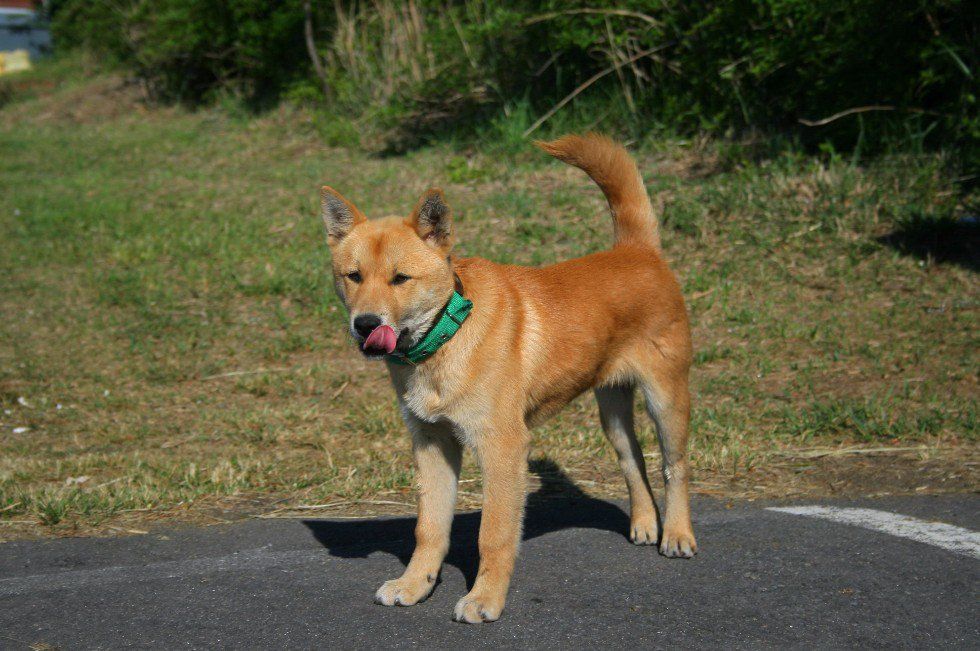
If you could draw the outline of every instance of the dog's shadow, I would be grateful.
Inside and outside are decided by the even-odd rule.
[[[629,519],[620,507],[612,503],[591,497],[582,492],[551,459],[540,459],[529,462],[530,471],[541,479],[541,486],[528,496],[523,539],[528,540],[552,532],[572,527],[602,529],[627,535]],[[364,558],[375,552],[391,553],[407,566],[414,547],[415,516],[346,521],[312,519],[303,521],[317,540],[336,558]],[[478,567],[478,553],[477,540],[481,512],[468,512],[455,515],[452,530],[450,551],[445,562],[461,571],[469,587],[474,583]]]

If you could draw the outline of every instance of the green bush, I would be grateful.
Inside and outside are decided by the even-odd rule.
[[[232,91],[248,101],[261,104],[274,99],[291,83],[305,75],[307,60],[302,46],[302,16],[300,0],[269,2],[262,0],[62,0],[52,6],[52,29],[57,47],[82,47],[98,50],[132,67],[135,73],[145,80],[150,91],[161,99],[175,99],[194,103],[217,98],[216,91]]]
[[[283,93],[315,99],[322,108],[376,131],[390,148],[405,148],[448,133],[466,137],[500,128],[513,133],[512,113],[523,119],[521,134],[560,103],[568,100],[545,124],[545,129],[595,126],[639,136],[657,128],[682,133],[779,133],[811,146],[828,143],[837,151],[871,152],[893,145],[956,149],[974,166],[980,149],[980,114],[977,103],[980,4],[966,0],[901,1],[887,0],[599,0],[579,9],[562,0],[379,0],[312,2],[312,22],[324,78],[316,79],[304,39],[304,2],[297,0],[270,3],[257,0],[61,0],[52,6],[57,45],[98,48],[129,64],[163,98],[200,101],[227,87],[255,102],[276,101]],[[805,125],[849,111],[821,125]]]

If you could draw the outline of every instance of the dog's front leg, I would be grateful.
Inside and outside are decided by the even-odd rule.
[[[478,574],[472,590],[457,603],[454,612],[454,620],[470,623],[479,623],[498,619],[504,606],[515,562],[521,535],[526,494],[528,437],[526,428],[522,422],[511,427],[482,432],[474,437],[483,475],[483,504],[479,538],[480,561]]]
[[[426,423],[413,419],[408,423],[413,435],[413,449],[418,489],[418,519],[416,529],[416,547],[407,568],[400,578],[388,581],[379,588],[375,597],[377,603],[388,606],[395,605],[409,606],[427,598],[433,589],[443,560],[448,551],[462,454],[461,446],[448,425]]]

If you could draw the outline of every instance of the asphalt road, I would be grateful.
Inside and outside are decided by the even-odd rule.
[[[66,649],[127,647],[184,648],[518,647],[523,648],[648,647],[977,647],[980,642],[978,596],[980,497],[964,495],[805,503],[871,509],[886,515],[848,511],[851,523],[769,510],[773,504],[745,503],[729,507],[715,500],[695,499],[695,528],[702,552],[693,560],[664,559],[652,547],[634,547],[625,538],[628,521],[620,505],[588,498],[531,500],[520,560],[506,610],[499,622],[475,626],[451,622],[451,610],[475,574],[477,513],[457,516],[452,551],[434,595],[426,602],[406,609],[373,605],[372,594],[384,580],[398,576],[412,549],[413,518],[358,520],[255,520],[213,527],[158,530],[148,535],[107,539],[70,539],[0,544],[0,648],[25,648],[41,643]],[[891,513],[918,518],[907,528],[889,531]],[[966,529],[942,528],[932,535],[935,520]],[[900,535],[927,536],[927,543]]]

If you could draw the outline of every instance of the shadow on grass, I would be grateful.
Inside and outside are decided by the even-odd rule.
[[[530,471],[541,479],[541,487],[528,497],[523,538],[527,540],[552,532],[568,528],[591,528],[627,534],[629,522],[627,514],[615,504],[591,497],[582,492],[551,459],[530,461]],[[414,532],[416,517],[396,517],[379,519],[353,521],[303,520],[317,540],[334,556],[342,558],[365,558],[373,552],[387,552],[399,558],[406,566],[414,548]],[[445,562],[459,569],[466,579],[468,587],[472,587],[478,568],[478,553],[477,540],[481,512],[468,512],[455,515],[451,537],[451,548]]]
[[[974,216],[964,218],[944,217],[933,217],[920,214],[916,214],[906,220],[893,232],[877,238],[877,242],[891,247],[902,253],[930,262],[955,264],[975,272],[980,271],[980,217]]]

